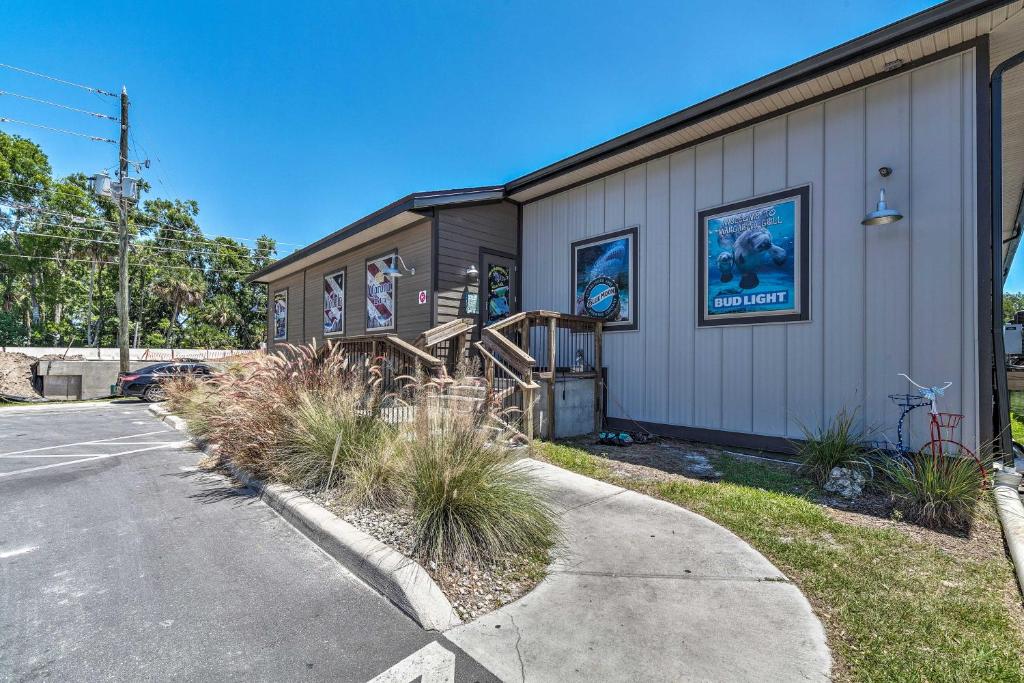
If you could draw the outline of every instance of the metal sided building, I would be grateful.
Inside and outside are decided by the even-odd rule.
[[[806,427],[817,428],[844,409],[893,438],[897,411],[888,395],[913,391],[900,372],[927,386],[953,382],[939,400],[943,411],[963,413],[962,440],[972,447],[993,439],[1007,422],[1001,331],[1001,290],[1020,232],[1024,150],[1024,2],[951,0],[502,185],[485,189],[486,205],[456,191],[450,201],[503,212],[502,236],[516,239],[494,249],[517,262],[511,310],[546,310],[604,319],[605,416],[612,425],[628,429],[637,421],[654,432],[725,444],[783,448]],[[412,336],[450,316],[465,315],[467,266],[485,267],[475,226],[464,223],[444,239],[445,205],[417,206],[416,194],[265,269],[255,279],[268,283],[272,309],[279,292],[287,291],[289,315],[282,339],[304,341],[321,329],[322,277],[344,265],[350,278],[363,276],[368,258],[395,252],[416,254],[416,275],[402,280],[397,295],[397,331]],[[364,331],[364,293],[350,290],[345,329]],[[926,426],[912,420],[910,442],[926,439]],[[433,306],[415,303],[421,289]]]

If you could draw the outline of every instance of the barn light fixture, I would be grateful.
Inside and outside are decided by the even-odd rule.
[[[865,226],[870,226],[890,224],[902,220],[903,216],[898,210],[888,207],[886,200],[885,190],[884,187],[880,189],[879,199],[876,210],[869,212],[860,223]],[[892,173],[892,169],[884,166],[879,169],[879,174],[884,178],[889,177]]]
[[[396,254],[391,264],[385,267],[381,274],[386,277],[397,278],[402,277],[404,274],[415,275],[415,267],[408,267],[403,258],[400,255]],[[396,266],[400,263],[401,270]]]
[[[474,264],[465,269],[465,274],[469,282],[477,282],[479,278],[480,272]]]

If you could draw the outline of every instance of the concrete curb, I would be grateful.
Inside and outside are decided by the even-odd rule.
[[[230,463],[225,463],[233,476],[246,486],[258,492],[261,498],[287,521],[332,557],[351,571],[426,629],[442,631],[463,624],[449,600],[422,566],[338,517],[296,490],[281,484],[266,484]],[[155,403],[148,408],[155,416],[179,430],[186,431],[185,421]]]
[[[1005,539],[1009,553],[1013,562],[1019,587],[1024,593],[1024,505],[1018,492],[1018,488],[1022,479],[1021,475],[1011,470],[1002,469],[996,472],[993,490],[997,511],[1004,533]]]

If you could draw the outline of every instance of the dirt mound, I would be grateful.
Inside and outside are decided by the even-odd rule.
[[[32,377],[31,366],[37,359],[20,353],[0,352],[0,396],[4,396],[31,400],[41,398],[32,385]]]

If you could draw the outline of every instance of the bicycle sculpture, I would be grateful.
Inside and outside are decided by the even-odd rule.
[[[933,458],[941,456],[956,457],[970,457],[976,461],[983,477],[987,482],[987,475],[981,460],[974,451],[956,439],[956,429],[960,427],[963,418],[962,414],[942,412],[938,409],[938,398],[944,395],[945,390],[952,386],[952,382],[947,382],[941,386],[924,387],[904,373],[899,374],[918,389],[918,394],[892,394],[888,396],[902,410],[897,427],[898,442],[893,455],[909,463],[912,452],[905,444],[903,431],[904,421],[907,415],[917,408],[929,406],[929,441],[918,453],[929,452]]]

